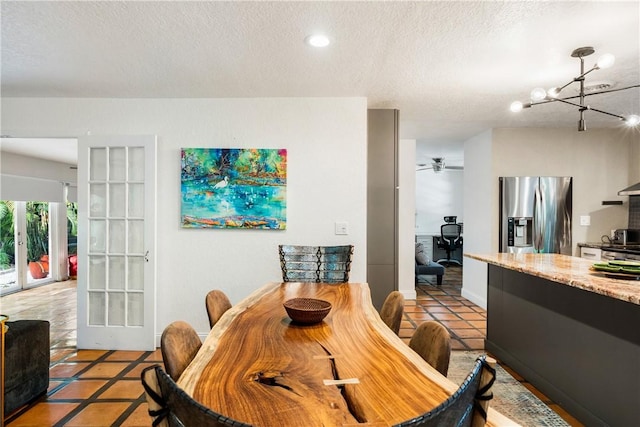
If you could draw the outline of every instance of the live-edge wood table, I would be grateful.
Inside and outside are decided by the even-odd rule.
[[[433,408],[450,396],[458,386],[437,372],[414,352],[383,323],[371,302],[369,288],[366,283],[328,284],[294,283],[268,283],[228,311],[213,328],[196,356],[177,382],[184,390],[202,404],[230,418],[262,427],[278,426],[348,426],[352,425],[389,426],[415,417]],[[331,301],[332,309],[323,322],[313,325],[298,325],[289,320],[282,302],[294,297],[309,297]],[[518,425],[490,408],[488,425]]]

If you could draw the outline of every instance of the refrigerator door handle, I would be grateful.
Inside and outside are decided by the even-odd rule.
[[[542,229],[543,223],[543,206],[542,195],[539,186],[536,185],[534,195],[534,234],[533,238],[534,252],[539,253],[542,246],[542,239],[543,233]]]

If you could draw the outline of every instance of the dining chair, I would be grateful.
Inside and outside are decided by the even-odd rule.
[[[354,245],[330,246],[279,245],[279,252],[283,281],[286,282],[345,283],[349,281],[349,276],[352,257],[354,249]]]
[[[226,311],[232,307],[232,305],[225,293],[220,290],[211,290],[206,296],[205,300],[205,304],[208,316],[209,322],[211,329],[217,323],[220,318]]]
[[[243,423],[224,416],[202,405],[196,401],[177,385],[173,379],[158,365],[153,365],[144,369],[141,374],[141,380],[145,393],[148,406],[148,412],[153,420],[152,425],[166,427],[204,426],[221,427],[251,427],[250,424]]]
[[[185,369],[193,359],[200,348],[202,344],[200,339],[196,332],[191,325],[183,321],[174,321],[165,328],[161,336],[161,352],[165,368],[168,374],[176,381]]]
[[[469,374],[453,395],[433,409],[415,418],[395,425],[394,427],[435,427],[448,426],[471,427],[480,427],[485,425],[490,401],[493,397],[491,390],[496,376],[495,365],[496,361],[484,355],[477,358],[473,368]]]
[[[397,335],[398,335],[402,319],[404,307],[404,296],[398,291],[392,291],[386,298],[381,308],[380,316],[384,323]]]
[[[443,375],[447,376],[451,350],[450,335],[446,328],[437,321],[426,321],[419,325],[412,336],[409,342],[409,347],[417,353],[428,363]]]

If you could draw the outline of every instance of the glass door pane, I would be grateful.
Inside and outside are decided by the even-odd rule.
[[[32,285],[50,277],[49,262],[49,202],[26,202],[26,244],[28,268],[27,281],[27,285]]]
[[[15,203],[11,201],[0,201],[0,293],[7,293],[15,290],[19,288],[17,278],[15,259],[16,248],[14,219],[15,215]]]

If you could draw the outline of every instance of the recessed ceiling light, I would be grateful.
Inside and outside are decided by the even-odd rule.
[[[316,34],[318,35],[311,35],[307,37],[306,36],[305,42],[310,45],[314,47],[325,47],[329,45],[330,41],[328,37],[324,35],[320,34]]]

